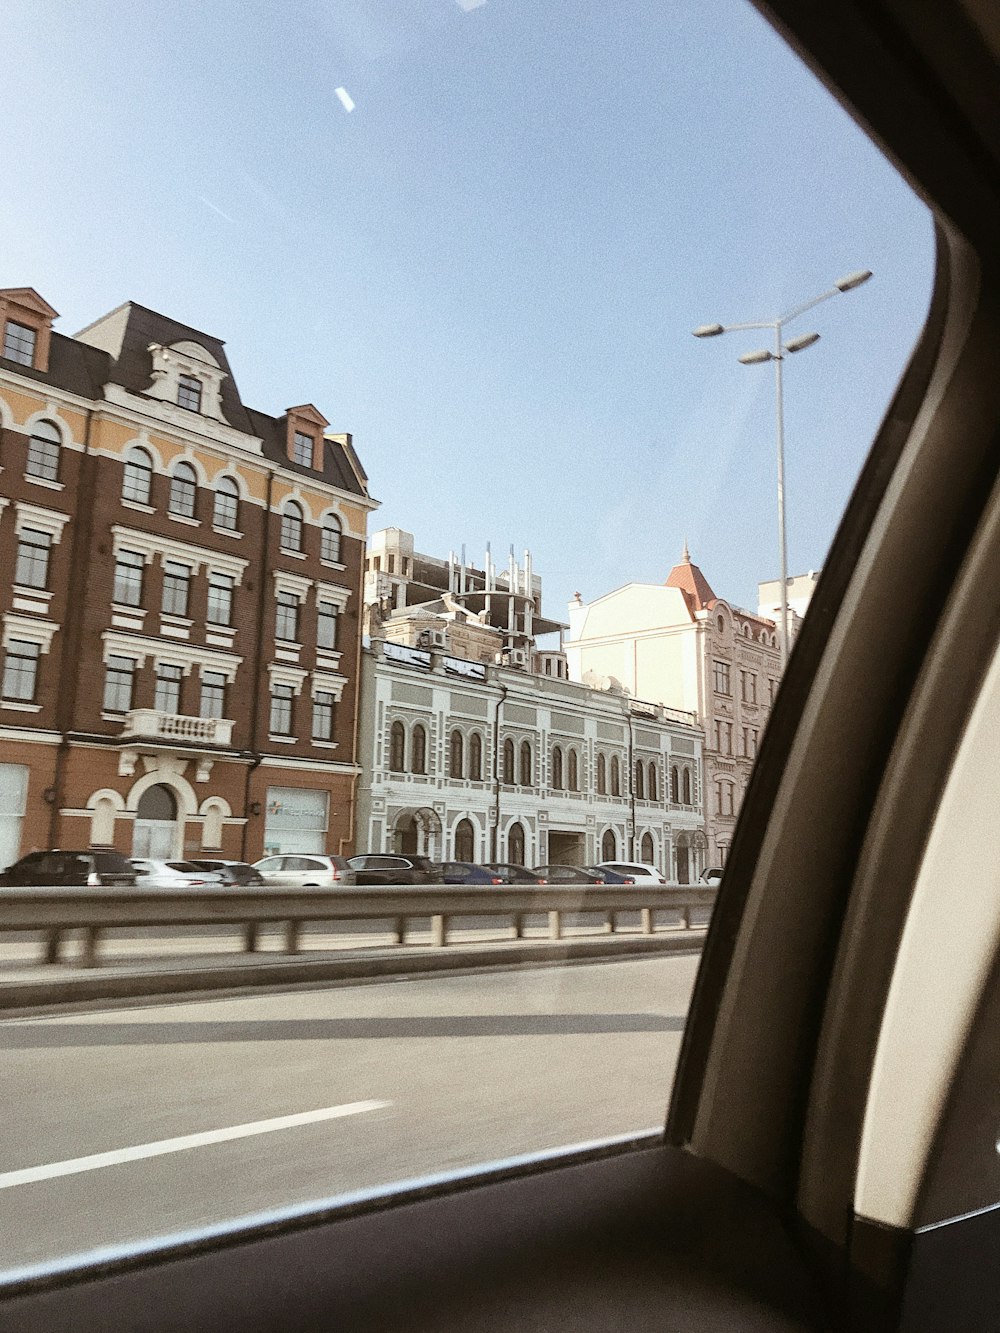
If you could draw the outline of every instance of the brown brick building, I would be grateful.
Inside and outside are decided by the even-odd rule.
[[[0,867],[33,848],[114,846],[129,854],[174,857],[207,853],[254,860],[268,849],[337,852],[353,848],[356,769],[356,720],[366,516],[375,507],[349,435],[333,435],[316,407],[302,404],[275,418],[243,405],[221,341],[130,302],[69,338],[51,330],[56,312],[32,289],[7,289],[0,299]]]

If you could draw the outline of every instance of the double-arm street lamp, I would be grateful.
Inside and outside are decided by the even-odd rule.
[[[743,364],[750,365],[773,361],[775,369],[777,458],[777,500],[780,555],[780,646],[782,671],[787,663],[789,647],[787,605],[787,551],[784,482],[784,443],[782,365],[785,355],[801,351],[819,341],[819,333],[808,333],[783,342],[783,331],[786,326],[817,305],[835,295],[855,289],[871,278],[872,273],[866,269],[848,274],[836,282],[832,288],[771,320],[725,325],[716,323],[703,325],[693,330],[694,336],[701,338],[712,337],[731,332],[758,329],[771,329],[774,333],[774,350],[760,349],[744,354],[737,359]]]

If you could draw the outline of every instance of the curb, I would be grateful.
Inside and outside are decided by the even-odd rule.
[[[623,936],[594,939],[530,942],[489,948],[446,946],[425,952],[340,959],[299,960],[159,971],[97,973],[68,978],[0,984],[0,1012],[85,1001],[187,994],[198,991],[233,991],[308,983],[380,979],[455,971],[559,964],[567,962],[639,957],[659,953],[687,953],[700,951],[707,931],[695,929],[676,934]]]

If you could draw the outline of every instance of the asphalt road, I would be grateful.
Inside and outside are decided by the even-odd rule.
[[[698,959],[693,954],[561,967],[533,968],[110,1009],[0,1022],[0,1085],[3,1089],[4,1132],[0,1139],[0,1265],[4,1271],[143,1237],[165,1235],[293,1204],[472,1164],[662,1125]]]

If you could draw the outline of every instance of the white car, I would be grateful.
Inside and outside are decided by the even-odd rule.
[[[710,887],[718,887],[721,883],[723,871],[721,867],[711,867],[702,871],[698,881]]]
[[[666,879],[654,866],[644,863],[613,862],[597,862],[596,870],[605,869],[610,870],[633,879],[636,884],[663,884],[667,883]]]
[[[140,859],[132,858],[131,863],[135,870],[137,887],[168,888],[201,887],[221,887],[223,883],[222,876],[186,861],[168,861],[153,859]]]
[[[266,885],[278,887],[311,888],[333,888],[354,887],[357,882],[356,874],[345,858],[338,856],[295,854],[286,854],[266,857],[254,863],[254,867],[261,875]]]

